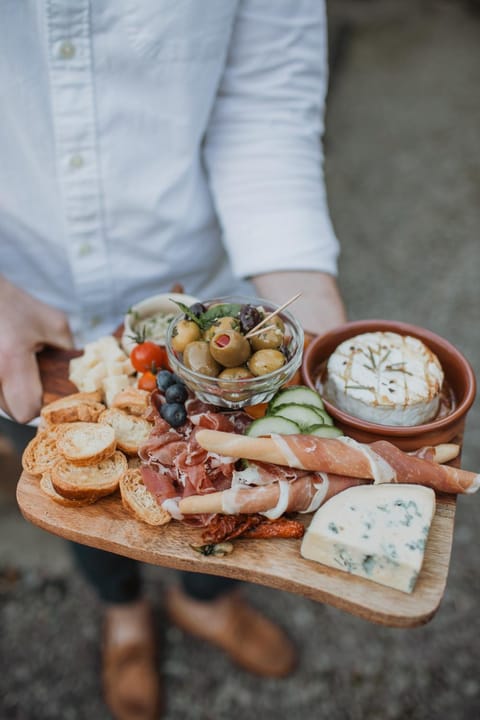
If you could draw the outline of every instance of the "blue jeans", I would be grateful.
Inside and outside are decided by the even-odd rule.
[[[68,542],[77,567],[83,576],[93,588],[102,601],[110,603],[122,603],[133,602],[142,596],[141,564],[130,558],[75,543]],[[181,571],[180,576],[181,583],[185,592],[195,599],[209,601],[232,589],[238,582],[224,577]],[[35,434],[36,428],[11,422],[0,417],[0,433],[10,439],[19,455],[23,453],[25,447]]]

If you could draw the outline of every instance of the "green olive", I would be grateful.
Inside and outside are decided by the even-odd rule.
[[[256,376],[264,375],[272,372],[278,369],[284,365],[286,361],[285,357],[279,350],[273,349],[262,349],[254,353],[250,358],[247,364],[251,372]]]
[[[212,338],[218,331],[223,330],[237,329],[239,325],[239,321],[235,318],[230,316],[225,316],[218,319],[203,333],[203,339],[209,343]]]
[[[185,366],[195,372],[213,377],[217,377],[222,368],[212,356],[210,352],[208,343],[199,340],[190,343],[186,346],[183,355],[183,362]]]
[[[218,377],[227,380],[248,379],[254,377],[247,367],[243,366],[238,366],[234,367],[230,367],[225,369],[220,373]]]
[[[255,351],[263,349],[278,349],[282,344],[284,339],[284,335],[281,329],[276,325],[270,329],[266,329],[262,332],[250,338],[250,343],[253,350]]]
[[[210,352],[215,359],[225,367],[235,367],[241,365],[247,361],[251,354],[251,348],[249,342],[240,332],[231,329],[217,331],[210,341]]]
[[[201,335],[200,329],[196,322],[186,319],[182,319],[176,324],[174,330],[173,328],[171,343],[172,347],[175,352],[184,352],[186,346],[190,343],[199,339]]]
[[[273,322],[281,331],[283,335],[285,332],[285,325],[282,319],[278,315],[273,318],[272,319]],[[271,323],[272,322],[268,323],[271,324]]]

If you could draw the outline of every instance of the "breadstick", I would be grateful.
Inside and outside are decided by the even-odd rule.
[[[433,461],[440,464],[449,462],[458,457],[460,450],[460,446],[452,443],[447,443],[434,446],[426,446],[418,450],[408,453],[410,455]]]

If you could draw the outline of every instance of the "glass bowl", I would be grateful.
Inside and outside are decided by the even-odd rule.
[[[288,311],[282,311],[278,314],[285,326],[285,336],[288,340],[288,360],[282,367],[272,372],[251,378],[235,379],[224,379],[205,375],[187,368],[182,360],[182,355],[172,348],[172,339],[174,328],[179,321],[186,316],[180,312],[171,322],[167,330],[166,347],[169,362],[172,370],[198,398],[204,402],[218,406],[234,409],[266,402],[285,384],[290,380],[301,365],[303,349],[304,334],[300,325]],[[268,314],[279,307],[273,303],[263,298],[239,296],[213,298],[202,303],[207,308],[216,303],[235,303],[261,306]]]

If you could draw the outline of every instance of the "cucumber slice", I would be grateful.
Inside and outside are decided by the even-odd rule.
[[[334,438],[339,437],[345,434],[338,428],[331,425],[318,424],[309,427],[304,430],[304,434],[316,435],[314,436],[325,438]]]
[[[324,411],[312,406],[296,404],[292,403],[278,406],[274,408],[273,414],[267,417],[282,417],[297,423],[303,433],[305,427],[321,424],[334,424],[329,417]],[[327,417],[329,422],[325,421]]]
[[[268,414],[274,414],[272,410],[282,405],[293,404],[310,406],[323,410],[324,406],[323,402],[319,394],[315,391],[305,386],[290,386],[278,392],[271,400],[268,407]]]
[[[286,435],[289,434],[297,434],[301,432],[299,425],[289,419],[279,416],[267,416],[254,420],[247,430],[246,435],[254,437],[269,435],[273,433]]]

